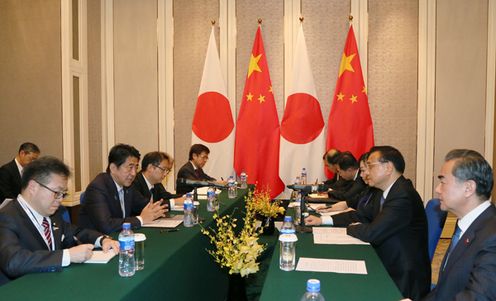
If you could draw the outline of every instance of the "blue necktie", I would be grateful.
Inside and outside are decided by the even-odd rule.
[[[383,205],[385,201],[385,199],[383,195],[382,194],[380,201],[380,211],[382,211]]]
[[[118,193],[119,195],[120,204],[123,216],[124,219],[126,217],[125,212],[124,194],[124,190],[125,189],[121,188]]]
[[[452,252],[456,246],[459,241],[461,234],[461,230],[458,225],[458,222],[457,222],[455,231],[452,237],[452,239],[449,247],[447,253],[445,263],[443,267],[443,271],[446,266],[450,256]]]

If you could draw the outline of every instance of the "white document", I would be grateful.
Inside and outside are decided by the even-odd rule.
[[[183,215],[176,215],[176,216],[169,218],[161,218],[148,223],[141,225],[144,227],[165,228],[174,228],[181,224],[183,221]]]
[[[329,197],[327,193],[324,194],[312,193],[308,195],[310,198],[317,199],[321,198],[322,199],[328,199]]]
[[[171,211],[184,211],[183,205],[174,205],[171,209]]]
[[[348,209],[344,209],[346,210],[337,211],[323,212],[319,212],[320,215],[325,216],[331,216],[339,214],[344,212],[351,211]]]
[[[366,245],[370,244],[353,237],[346,234],[346,228],[319,227],[313,227],[312,232],[313,230],[314,244],[327,244],[348,245],[352,245],[357,244],[362,245]]]
[[[113,250],[111,250],[106,253],[105,253],[102,251],[93,251],[92,257],[88,260],[84,262],[86,263],[99,264],[105,264],[109,262],[116,254]]]
[[[367,271],[365,261],[361,260],[346,260],[328,259],[310,258],[300,257],[296,269],[298,271],[325,272],[329,272],[351,274],[361,274],[366,275]]]
[[[326,208],[327,205],[324,203],[312,203],[308,204],[308,208],[309,207],[312,209],[317,211],[317,210]]]

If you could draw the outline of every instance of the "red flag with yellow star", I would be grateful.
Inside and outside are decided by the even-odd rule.
[[[248,183],[257,184],[257,188],[264,190],[269,188],[271,197],[279,195],[284,190],[284,185],[279,176],[279,158],[280,130],[278,117],[271,84],[270,76],[263,44],[260,25],[257,30],[251,56],[241,105],[237,120],[235,140],[234,167],[238,175],[244,171],[248,176]]]
[[[373,126],[368,103],[367,90],[365,86],[356,42],[353,27],[350,26],[339,69],[338,78],[328,122],[327,150],[333,148],[343,151],[350,151],[357,159],[374,145]]]

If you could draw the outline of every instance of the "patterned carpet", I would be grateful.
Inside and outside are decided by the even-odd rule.
[[[450,239],[440,239],[435,252],[434,257],[432,261],[432,283],[437,283],[438,275],[440,266],[447,249],[448,249],[450,243]]]

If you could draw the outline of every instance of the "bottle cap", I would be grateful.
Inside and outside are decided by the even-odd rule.
[[[125,230],[130,230],[131,226],[131,224],[126,222],[127,223],[123,223],[122,225],[122,229]]]
[[[290,216],[285,216],[284,218],[284,222],[292,222],[292,217]]]
[[[186,198],[192,198],[192,194],[189,192],[187,193],[186,194]]]
[[[307,282],[307,292],[320,292],[320,281],[317,279],[309,279]]]

